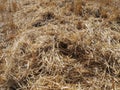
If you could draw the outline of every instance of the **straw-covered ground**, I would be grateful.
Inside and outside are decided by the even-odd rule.
[[[0,0],[0,90],[120,90],[120,0]]]

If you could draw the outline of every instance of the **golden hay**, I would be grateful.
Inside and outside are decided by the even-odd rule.
[[[120,12],[119,0],[60,0],[19,0],[21,1],[13,0],[14,1],[6,0],[1,0],[0,11],[0,73],[0,90],[119,90],[120,88],[120,26]]]

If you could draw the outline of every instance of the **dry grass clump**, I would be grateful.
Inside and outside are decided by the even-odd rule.
[[[62,33],[54,39],[53,37],[47,35],[43,35],[39,30],[32,30],[22,33],[22,34],[23,37],[18,36],[18,40],[15,41],[12,48],[11,47],[12,52],[11,59],[13,61],[10,61],[11,65],[9,67],[10,71],[9,72],[12,77],[17,79],[19,86],[18,88],[23,88],[24,90],[24,87],[32,90],[33,88],[38,89],[44,90],[45,88],[49,90],[49,89],[58,90],[63,88],[64,86],[62,85],[66,85],[66,88],[68,88],[67,84],[76,84],[76,85],[80,83],[83,86],[89,87],[98,82],[94,81],[94,83],[90,82],[89,81],[93,79],[95,77],[100,77],[100,75],[104,73],[104,77],[109,78],[109,74],[111,77],[116,76],[115,78],[119,77],[119,69],[120,67],[115,65],[119,65],[119,53],[118,49],[120,48],[119,45],[112,45],[113,42],[105,41],[108,39],[104,36],[102,41],[100,38],[102,36],[101,31],[101,30],[95,33],[91,38],[90,34],[91,33],[86,31],[82,32],[70,33],[71,32]],[[111,83],[108,80],[109,83],[107,87],[108,88],[112,88],[113,83],[109,84]],[[95,42],[96,40],[97,42],[92,45],[92,42]],[[102,31],[103,33],[107,33],[107,31]],[[98,38],[95,38],[96,34]],[[100,88],[104,88],[104,85]],[[54,81],[54,77],[56,81]],[[110,33],[109,31],[108,34]],[[39,78],[38,80],[36,79]],[[120,81],[115,81],[118,82]],[[9,86],[12,87],[14,86]]]
[[[3,90],[119,90],[120,88],[120,44],[119,21],[119,12],[113,11],[116,7],[112,7],[111,3],[113,2],[112,0],[104,1],[105,0],[100,1],[92,0],[87,1],[77,0],[72,1],[66,0],[58,1],[54,0],[49,4],[50,0],[43,0],[41,1],[37,0],[21,1],[22,8],[18,8],[19,3],[16,1],[12,1],[11,3],[6,0],[6,7],[2,6],[0,8],[4,15],[3,17],[7,17],[0,26],[0,72],[0,89]],[[108,5],[106,7],[100,7],[100,5]],[[6,9],[6,13],[4,13],[4,9]],[[114,12],[114,15],[109,15]],[[99,5],[98,7],[95,6]]]

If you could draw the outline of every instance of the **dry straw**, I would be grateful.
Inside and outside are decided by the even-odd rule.
[[[111,3],[115,4],[114,0],[107,1],[103,0],[98,1],[94,0],[60,0],[41,0],[43,1],[35,0],[29,0],[29,2],[26,0],[8,2],[11,0],[3,0],[5,6],[0,5],[0,10],[2,17],[0,17],[0,20],[5,17],[8,18],[1,22],[4,23],[0,28],[0,90],[119,90],[120,88],[120,42],[119,11],[119,5],[114,7]],[[107,7],[101,7],[101,5],[107,5]],[[21,8],[18,7],[20,2]],[[115,1],[119,3],[119,0]],[[97,4],[100,7],[96,7]],[[110,11],[116,9],[116,11]],[[111,12],[113,14],[111,17]]]

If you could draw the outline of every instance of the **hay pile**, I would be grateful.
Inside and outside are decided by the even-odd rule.
[[[0,90],[119,90],[120,88],[120,26],[120,13],[119,0],[110,0],[106,1],[102,0],[87,0],[85,1],[73,0],[25,0],[15,1],[3,0],[0,9],[1,13],[0,22]]]

